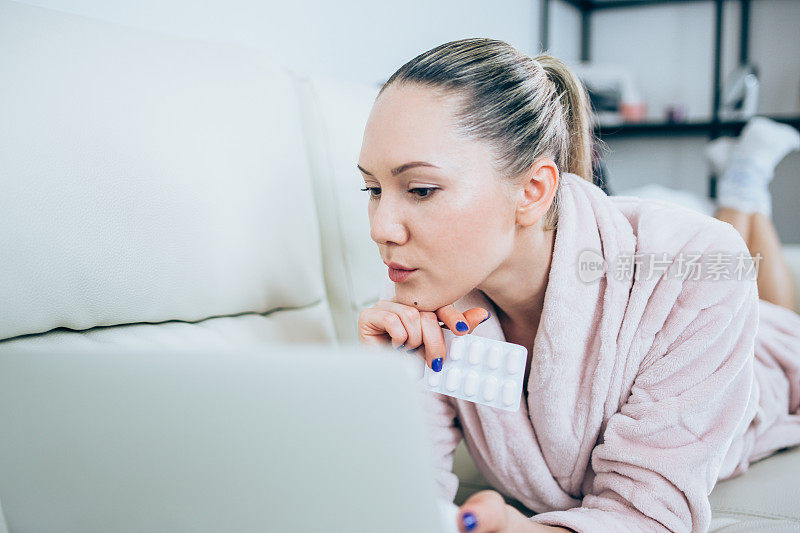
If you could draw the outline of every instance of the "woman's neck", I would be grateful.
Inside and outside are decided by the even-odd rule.
[[[555,240],[556,230],[529,229],[516,245],[514,253],[478,287],[495,305],[503,329],[519,333],[535,331],[542,313],[544,298],[547,287]]]

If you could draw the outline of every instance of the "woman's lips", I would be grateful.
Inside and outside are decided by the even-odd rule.
[[[389,266],[388,273],[389,277],[392,281],[397,283],[405,281],[411,274],[417,270],[417,269],[406,270],[402,269],[396,269]]]

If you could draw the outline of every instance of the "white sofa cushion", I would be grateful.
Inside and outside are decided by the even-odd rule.
[[[258,314],[309,309],[302,321],[305,330],[270,326],[264,317],[242,319],[242,329],[216,323],[205,326],[206,333],[227,331],[233,338],[314,339],[335,340],[324,284],[318,227],[297,91],[290,73],[254,52],[234,46],[169,37],[3,0],[0,4],[0,71],[7,83],[0,84],[0,164],[3,194],[0,198],[0,302],[0,340],[58,329],[87,330],[94,327],[172,321],[198,322],[213,317]],[[102,335],[123,335],[123,330]]]
[[[382,262],[377,245],[371,240],[368,213],[368,195],[360,189],[365,185],[356,166],[367,119],[380,87],[315,76],[298,76],[299,89],[302,95],[310,151],[309,155],[315,186],[318,215],[320,219],[326,284],[339,339],[348,342],[357,342],[357,320],[361,310],[377,301],[379,290],[387,278],[387,268]]]

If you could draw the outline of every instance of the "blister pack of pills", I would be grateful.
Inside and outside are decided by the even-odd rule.
[[[441,372],[435,372],[425,364],[424,374],[420,381],[427,390],[489,406],[511,411],[518,411],[522,396],[522,389],[527,359],[527,349],[520,345],[470,334],[457,336],[448,330],[443,330],[445,340],[446,352]]]

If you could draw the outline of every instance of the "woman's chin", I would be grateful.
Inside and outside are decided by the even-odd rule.
[[[409,306],[414,307],[420,311],[429,311],[434,312],[438,309],[454,302],[448,301],[441,294],[424,294],[418,290],[396,286],[394,301]]]

